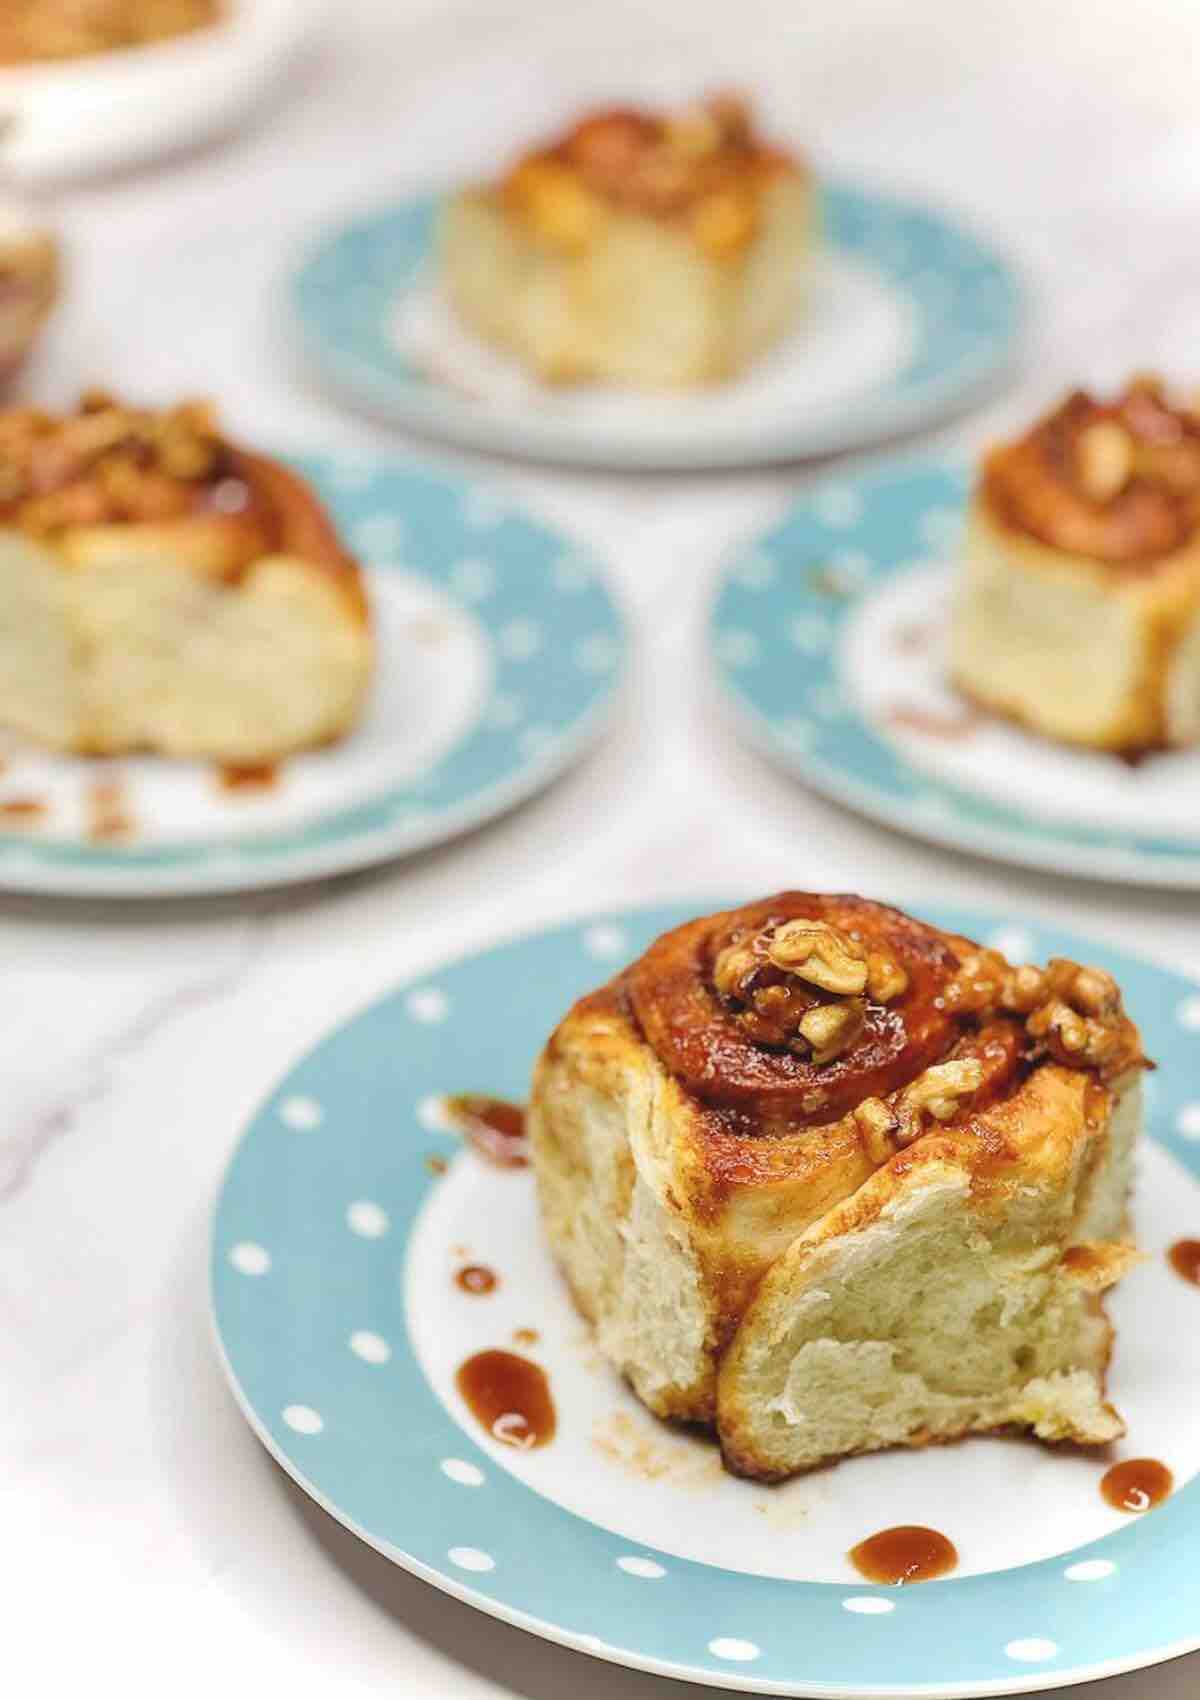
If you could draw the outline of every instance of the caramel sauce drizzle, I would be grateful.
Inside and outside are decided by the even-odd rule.
[[[1174,1486],[1173,1474],[1167,1466],[1157,1459],[1144,1458],[1127,1460],[1114,1466],[1104,1476],[1100,1485],[1101,1494],[1107,1502],[1117,1510],[1128,1513],[1144,1513],[1159,1504],[1169,1496]]]
[[[526,1166],[528,1162],[525,1134],[525,1111],[523,1106],[504,1100],[477,1094],[465,1093],[446,1098],[445,1112],[458,1127],[477,1154],[495,1166],[509,1168]]]
[[[548,1445],[556,1433],[557,1417],[547,1376],[540,1366],[514,1353],[499,1349],[489,1349],[471,1356],[460,1367],[455,1378],[458,1391],[481,1426],[499,1442],[525,1451]]]
[[[958,1565],[958,1553],[953,1543],[943,1533],[926,1527],[905,1525],[884,1530],[856,1545],[847,1555],[861,1575],[871,1582],[896,1585],[903,1585],[933,1580],[951,1573]]]
[[[1200,1287],[1200,1239],[1183,1239],[1171,1246],[1168,1252],[1168,1259],[1175,1272],[1183,1279]]]

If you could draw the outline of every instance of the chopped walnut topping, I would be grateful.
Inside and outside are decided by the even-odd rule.
[[[0,501],[17,523],[40,535],[79,525],[110,522],[153,522],[178,517],[193,505],[196,486],[218,475],[225,450],[212,409],[203,402],[186,402],[162,413],[124,407],[103,391],[86,391],[75,414],[58,419],[34,409],[13,408],[0,415]]]
[[[983,950],[968,955],[943,993],[945,1008],[981,1016],[994,1011],[1025,1017],[1026,1030],[1039,1048],[1067,1066],[1107,1068],[1129,1058],[1131,1034],[1116,981],[1105,970],[1083,966],[1064,958],[1053,958],[1044,970],[1031,965],[1010,967],[998,952]]]
[[[867,1156],[879,1167],[892,1156],[895,1149],[894,1139],[900,1125],[898,1115],[880,1098],[871,1097],[862,1101],[853,1112],[854,1119],[862,1135]]]
[[[1076,457],[1079,480],[1085,494],[1093,501],[1103,503],[1110,501],[1122,491],[1135,473],[1135,445],[1130,433],[1116,420],[1101,420],[1081,431],[1076,447]]]
[[[865,1023],[866,1009],[862,998],[848,998],[837,1002],[815,1005],[800,1019],[799,1034],[812,1046],[812,1061],[819,1066],[829,1062],[849,1048],[861,1032]]]
[[[866,953],[858,943],[847,934],[822,921],[795,920],[781,924],[769,939],[766,950],[769,960],[786,972],[822,989],[841,996],[859,995],[866,989],[868,972]]]
[[[965,1058],[932,1065],[905,1088],[895,1103],[899,1125],[894,1136],[900,1145],[911,1144],[924,1130],[926,1116],[941,1122],[950,1121],[963,1106],[964,1101],[978,1089],[983,1077],[982,1064],[977,1058]]]

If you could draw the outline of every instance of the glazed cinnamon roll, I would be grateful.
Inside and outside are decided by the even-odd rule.
[[[309,486],[288,468],[228,443],[207,404],[189,402],[160,413],[126,407],[96,391],[66,418],[23,407],[0,412],[0,723],[54,748],[108,754],[140,750],[248,764],[269,761],[344,735],[358,714],[372,670],[372,637],[361,575]]]
[[[444,275],[451,302],[470,330],[520,358],[544,381],[559,384],[598,380],[651,388],[702,384],[730,377],[790,330],[799,314],[814,225],[812,182],[802,164],[756,135],[745,103],[720,95],[684,112],[661,115],[626,108],[589,113],[556,140],[524,156],[498,182],[465,189],[447,205],[441,235]]]
[[[964,572],[952,624],[952,668],[957,685],[972,699],[1055,739],[1129,754],[1200,740],[1200,414],[1170,401],[1158,379],[1141,378],[1107,403],[1078,391],[1018,440],[994,448],[985,459],[971,506]]]
[[[1140,1127],[1141,1043],[1109,974],[1064,960],[1015,968],[999,954],[861,897],[786,893],[670,931],[611,983],[579,1002],[551,1037],[535,1069],[528,1125],[543,1216],[551,1247],[602,1351],[656,1414],[713,1426],[732,1472],[773,1480],[849,1454],[1003,1428],[1029,1429],[1043,1440],[1103,1444],[1124,1432],[1104,1390],[1112,1334],[1099,1298],[1136,1256],[1125,1237],[1133,1149]]]

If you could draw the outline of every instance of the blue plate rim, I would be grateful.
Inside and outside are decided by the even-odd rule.
[[[512,412],[489,415],[445,389],[395,378],[353,350],[335,347],[305,309],[300,294],[310,270],[350,234],[365,232],[404,211],[434,213],[454,185],[400,192],[331,219],[296,244],[277,281],[281,315],[294,345],[314,373],[345,402],[372,415],[425,432],[444,443],[472,447],[513,459],[531,458],[558,464],[647,471],[728,470],[865,450],[964,410],[998,388],[1026,354],[1037,291],[1032,268],[972,212],[888,183],[869,186],[836,174],[819,176],[820,189],[831,198],[855,198],[893,216],[928,218],[942,231],[966,241],[1003,282],[1011,320],[1006,333],[979,333],[973,353],[959,370],[937,372],[907,394],[870,386],[852,396],[828,424],[784,429],[753,441],[744,430],[700,444],[688,434],[628,450],[617,427],[600,433],[564,433],[560,423],[521,420]]]

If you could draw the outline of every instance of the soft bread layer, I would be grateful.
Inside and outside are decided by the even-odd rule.
[[[467,192],[456,197],[444,212],[441,237],[444,273],[451,300],[462,319],[477,334],[528,363],[545,381],[557,383],[603,380],[650,388],[695,385],[721,380],[741,368],[790,330],[803,301],[805,265],[812,243],[812,192],[801,174],[781,171],[761,192],[759,231],[746,251],[723,259],[705,255],[685,229],[637,212],[610,210],[602,234],[580,253],[567,253],[535,239],[493,193]]]
[[[264,556],[235,588],[213,580],[167,550],[142,542],[97,550],[70,565],[16,531],[0,531],[0,721],[56,748],[106,754],[145,750],[238,763],[269,760],[340,737],[354,724],[371,673],[371,640],[367,623],[349,607],[338,582],[318,566],[287,555]]]
[[[876,1171],[850,1121],[769,1139],[779,1170],[733,1186],[713,1173],[711,1129],[612,1001],[600,996],[576,1008],[555,1034],[536,1069],[529,1116],[533,1158],[548,1241],[603,1352],[657,1414],[715,1424],[731,1469],[766,1478],[785,1476],[836,1455],[1009,1425],[1096,1444],[1122,1432],[1103,1395],[1110,1334],[1096,1295],[1122,1272],[1132,1254],[1121,1242],[1141,1111],[1136,1073],[1091,1103],[1086,1074],[1043,1065],[1008,1099],[976,1119],[984,1135],[938,1131]],[[979,1157],[1002,1148],[1008,1156],[981,1173]],[[1070,1248],[1085,1244],[1088,1254],[1063,1260]]]
[[[1139,1120],[1139,1087],[1132,1082],[1104,1136],[1097,1172],[1088,1140],[1077,1141],[1041,1172],[1025,1163],[991,1195],[979,1188],[974,1133],[929,1135],[797,1240],[766,1276],[721,1367],[719,1401],[721,1438],[731,1468],[760,1477],[784,1476],[837,1456],[1008,1427],[1030,1428],[1039,1438],[1097,1444],[1119,1438],[1125,1428],[1103,1394],[1112,1335],[1097,1292],[1118,1279],[1136,1254],[1116,1241],[1084,1241],[1083,1230],[1118,1226],[1124,1215],[1132,1134]]]
[[[1195,741],[1200,730],[1200,544],[1143,572],[1132,572],[1067,554],[1002,526],[983,499],[976,496],[969,521],[964,566],[951,625],[951,665],[956,682],[971,698],[1052,738],[1103,749],[1121,750]]]

